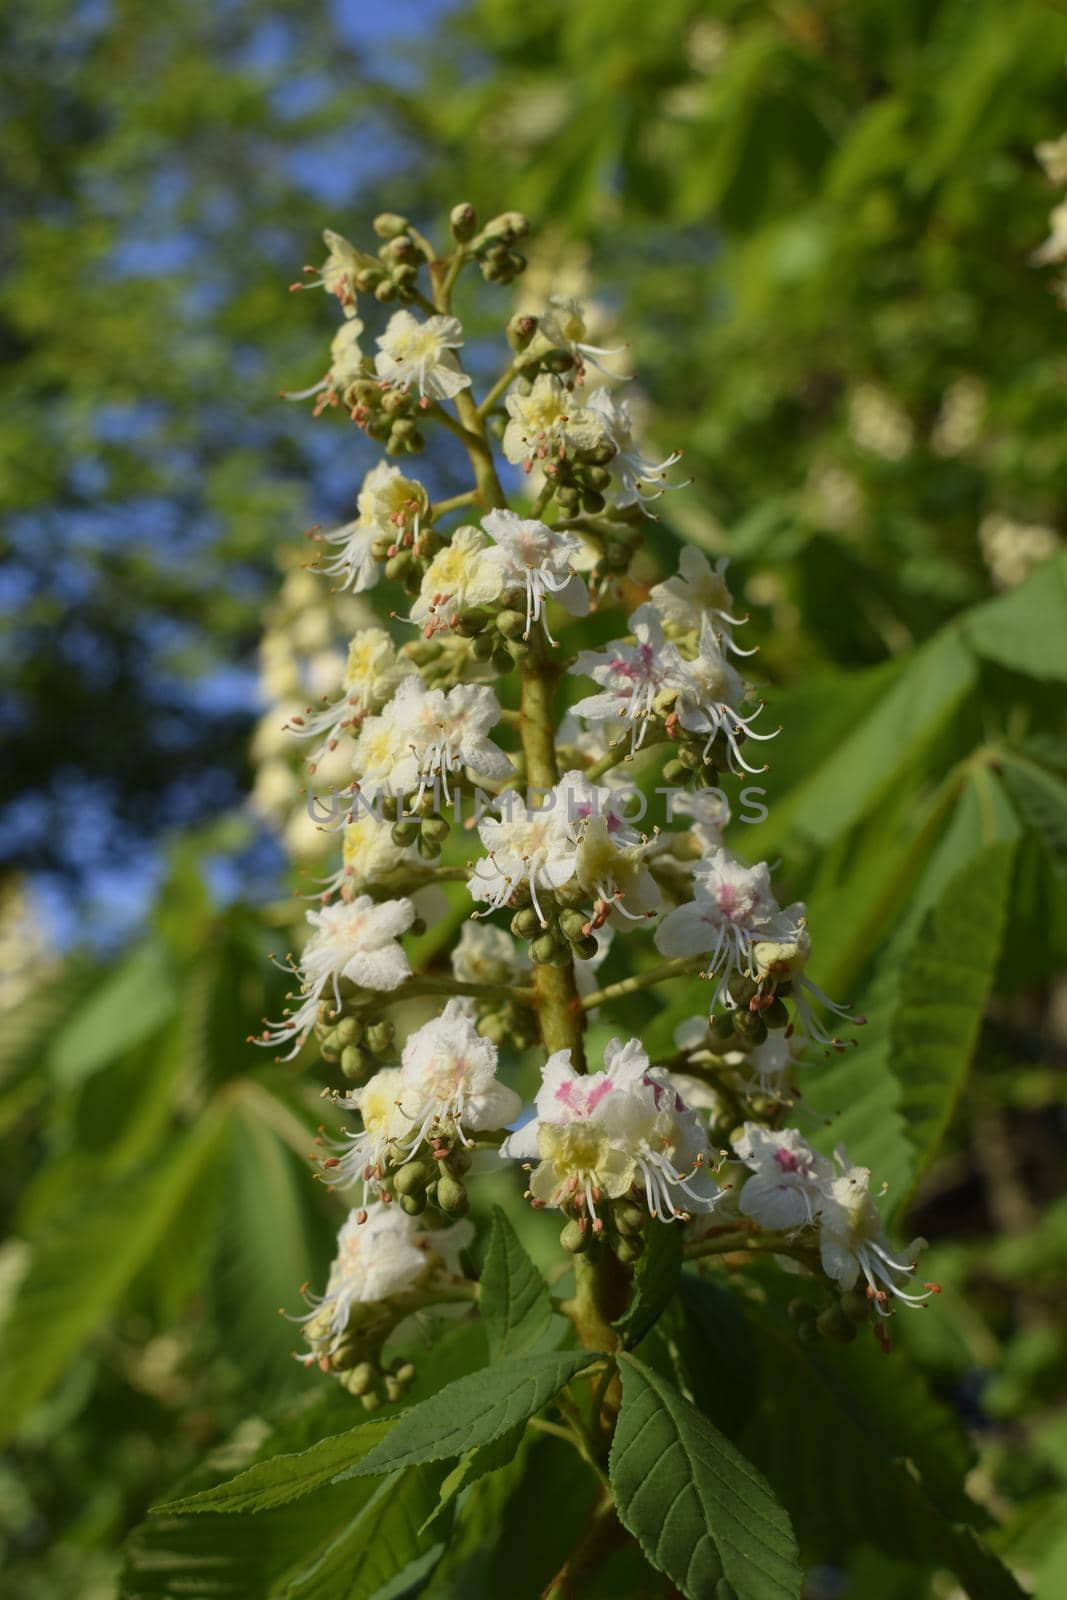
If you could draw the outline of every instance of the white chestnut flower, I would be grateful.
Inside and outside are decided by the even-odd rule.
[[[558,294],[549,295],[546,310],[540,315],[535,349],[543,339],[546,348],[564,348],[574,356],[580,382],[583,367],[587,364],[595,367],[610,377],[619,377],[604,366],[597,357],[621,355],[626,347],[606,348],[594,346],[587,342],[587,326],[583,307],[575,297]]]
[[[504,400],[509,419],[501,444],[505,455],[511,463],[531,466],[535,460],[552,460],[576,451],[593,450],[607,439],[607,428],[600,414],[582,405],[573,392],[551,373],[541,373],[535,380],[528,395],[514,391]]]
[[[1036,265],[1045,265],[1067,261],[1067,199],[1052,209],[1049,218],[1050,235],[1032,254],[1030,260]]]
[[[775,1231],[788,1231],[812,1224],[819,1215],[835,1173],[833,1162],[818,1153],[793,1129],[772,1130],[753,1122],[746,1122],[741,1133],[732,1140],[737,1155],[751,1170],[738,1199],[738,1211],[763,1227]]]
[[[1050,182],[1057,185],[1067,184],[1067,132],[1054,140],[1039,142],[1035,148],[1035,154]]]
[[[419,594],[411,607],[410,620],[423,625],[428,636],[438,629],[447,627],[457,611],[493,601],[500,595],[504,582],[504,560],[485,532],[472,526],[464,526],[454,530],[449,542],[434,556],[423,577]]]
[[[881,1317],[891,1314],[891,1299],[909,1306],[921,1306],[939,1286],[927,1283],[922,1294],[907,1292],[903,1286],[913,1275],[918,1254],[925,1245],[924,1239],[916,1239],[907,1247],[902,1260],[892,1251],[879,1213],[869,1194],[870,1170],[852,1166],[828,1185],[819,1207],[820,1251],[823,1270],[843,1291],[855,1288],[861,1275],[866,1282],[868,1297]]]
[[[374,361],[380,378],[403,389],[415,386],[422,398],[435,401],[450,399],[470,385],[471,378],[462,372],[453,351],[461,347],[464,341],[462,325],[455,316],[435,315],[420,323],[409,310],[401,309],[392,315],[385,331],[376,341],[379,351]]]
[[[406,678],[379,715],[365,720],[356,744],[352,763],[362,791],[405,795],[417,790],[419,798],[440,779],[446,803],[452,799],[448,782],[469,767],[477,777],[495,779],[514,775],[514,766],[509,756],[488,738],[489,731],[500,721],[500,704],[490,687],[459,684],[448,690],[427,689],[419,677]]]
[[[374,627],[359,630],[351,640],[343,680],[343,699],[314,712],[310,707],[305,713],[291,716],[286,724],[287,730],[301,737],[317,738],[321,741],[308,759],[309,770],[314,772],[317,763],[327,751],[335,749],[344,731],[357,729],[365,717],[386,703],[404,679],[417,673],[414,664],[406,657],[399,654],[393,641],[385,629]]]
[[[516,1092],[499,1081],[496,1075],[498,1057],[495,1045],[478,1033],[475,1022],[461,999],[450,999],[442,1013],[409,1036],[403,1048],[399,1080],[398,1108],[410,1127],[405,1143],[413,1149],[432,1133],[454,1134],[462,1144],[470,1143],[469,1134],[502,1129],[521,1113],[522,1101]]]
[[[718,624],[724,646],[733,653],[741,656],[755,654],[755,650],[741,650],[735,644],[729,629],[744,625],[748,618],[733,616],[733,599],[725,580],[728,558],[722,557],[712,566],[705,555],[693,546],[684,546],[679,557],[679,573],[650,589],[649,600],[666,627],[673,627],[683,632],[700,635],[708,617]]]
[[[666,473],[681,459],[681,452],[676,451],[656,462],[642,454],[633,437],[631,412],[629,404],[604,386],[588,394],[586,406],[601,419],[604,433],[617,452],[609,464],[615,482],[612,495],[615,505],[620,508],[636,504],[644,509],[646,502],[659,498],[667,488],[682,486],[669,484]]]
[[[590,677],[600,686],[600,692],[583,698],[571,708],[573,716],[600,723],[630,723],[632,751],[642,746],[651,720],[660,714],[660,700],[664,695],[672,702],[679,690],[688,685],[683,658],[665,638],[660,620],[652,606],[642,605],[628,620],[635,641],[615,641],[599,651],[581,650],[570,669],[573,673]]]
[[[415,526],[428,509],[428,497],[421,485],[403,475],[398,467],[382,462],[366,474],[357,501],[357,518],[328,533],[317,535],[322,542],[338,547],[336,554],[321,562],[315,570],[340,580],[337,587],[358,593],[373,587],[381,575],[381,566],[372,553],[372,547],[381,536],[391,534],[398,538],[407,527]]]
[[[710,618],[706,616],[701,629],[698,649],[694,657],[684,659],[679,679],[679,691],[672,711],[678,722],[686,731],[703,735],[705,760],[710,754],[717,737],[721,734],[726,742],[728,761],[732,770],[739,768],[749,773],[757,773],[765,769],[751,767],[741,754],[740,737],[762,741],[774,738],[780,730],[764,733],[756,732],[752,725],[763,708],[762,704],[745,717],[739,709],[747,692],[746,684],[724,654],[724,636],[716,630]]]
[[[305,279],[290,286],[292,290],[300,290],[319,287],[337,298],[347,318],[354,318],[357,292],[356,278],[366,268],[379,269],[380,265],[376,258],[354,247],[343,235],[327,228],[322,235],[328,251],[327,257],[321,268],[304,267]]]
[[[580,1076],[571,1065],[569,1049],[555,1053],[547,1060],[535,1104],[535,1117],[505,1141],[501,1156],[537,1163],[531,1174],[529,1194],[535,1205],[584,1213],[598,1231],[602,1223],[597,1210],[603,1200],[643,1194],[651,1215],[663,1221],[687,1218],[692,1212],[709,1210],[720,1194],[711,1173],[706,1133],[699,1118],[687,1108],[663,1072],[652,1068],[640,1042],[612,1040],[604,1048],[604,1071]]]
[[[344,1152],[341,1156],[328,1158],[323,1166],[329,1171],[330,1183],[342,1187],[359,1186],[364,1205],[369,1194],[377,1190],[385,1173],[386,1154],[390,1145],[404,1144],[410,1139],[412,1124],[401,1108],[401,1072],[399,1068],[381,1068],[365,1084],[336,1099],[339,1107],[357,1110],[363,1126],[359,1132],[345,1134],[346,1144],[334,1146]]]
[[[296,1055],[315,1022],[319,1002],[330,986],[338,1009],[341,1003],[340,980],[348,980],[363,989],[386,992],[398,988],[411,974],[410,964],[399,940],[415,920],[415,909],[409,898],[394,899],[376,903],[367,894],[350,901],[341,900],[305,914],[314,931],[304,948],[298,965],[290,964],[287,969],[300,979],[301,1001],[297,1010],[278,1023],[268,1023],[258,1043],[275,1047],[293,1040],[285,1060]]]
[[[479,823],[478,830],[487,857],[477,860],[467,884],[474,901],[487,903],[489,911],[503,908],[519,888],[527,887],[535,910],[543,925],[545,921],[538,897],[538,889],[555,890],[569,881],[574,875],[577,853],[576,836],[557,786],[536,809],[527,807],[520,793],[508,789],[496,798],[500,818],[486,817]]]
[[[526,627],[523,637],[528,637],[533,624],[540,619],[550,642],[555,643],[548,629],[544,608],[548,597],[554,598],[573,616],[583,616],[588,612],[589,598],[585,584],[574,568],[582,549],[580,541],[572,535],[551,529],[540,521],[522,518],[508,510],[494,509],[483,518],[482,526],[494,541],[500,553],[503,588],[522,587],[526,595]]]
[[[655,931],[656,948],[669,959],[706,953],[705,972],[718,975],[719,980],[714,999],[729,998],[729,984],[731,977],[752,977],[752,949],[758,938],[770,928],[779,908],[771,890],[769,867],[765,862],[749,868],[724,848],[719,848],[698,866],[694,884],[694,899],[670,911]]]
[[[368,1210],[352,1209],[338,1233],[336,1256],[330,1270],[326,1291],[321,1297],[305,1292],[305,1298],[312,1308],[302,1319],[311,1351],[300,1358],[304,1364],[316,1363],[329,1371],[329,1357],[340,1345],[356,1305],[376,1305],[399,1299],[402,1310],[404,1299],[420,1289],[437,1273],[457,1274],[459,1270],[459,1254],[473,1239],[473,1228],[465,1221],[437,1231],[427,1231],[395,1205],[378,1204]]]
[[[364,330],[364,323],[353,315],[350,320],[345,322],[333,337],[330,348],[331,358],[326,374],[316,383],[302,390],[285,392],[284,398],[293,401],[301,401],[316,395],[320,396],[314,409],[314,415],[318,416],[327,405],[336,405],[354,383],[364,376],[363,355],[359,340]]]

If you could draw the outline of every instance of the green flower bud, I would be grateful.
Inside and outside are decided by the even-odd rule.
[[[329,1064],[334,1064],[339,1060],[342,1047],[337,1037],[336,1029],[331,1029],[321,1037],[320,1052],[324,1060]]]
[[[691,745],[684,745],[679,748],[677,760],[684,768],[692,772],[697,770],[702,764],[702,756],[699,749]]]
[[[469,1197],[463,1183],[446,1171],[441,1173],[437,1181],[436,1205],[447,1215],[456,1217],[465,1215],[469,1208]]]
[[[406,1163],[394,1174],[393,1183],[398,1194],[406,1196],[416,1194],[423,1195],[431,1171],[424,1161],[414,1160]]]
[[[491,633],[487,631],[476,636],[471,645],[471,653],[476,661],[486,662],[491,659],[497,647]]]
[[[387,278],[384,278],[377,283],[373,291],[375,299],[381,303],[386,303],[395,297],[396,290],[391,280]]]
[[[407,1215],[414,1217],[422,1215],[426,1208],[426,1199],[425,1190],[415,1194],[403,1194],[399,1196],[397,1202],[403,1212]]]
[[[382,1403],[381,1396],[374,1391],[370,1391],[361,1396],[361,1404],[366,1412],[371,1413],[379,1409]]]
[[[371,553],[375,560],[383,562],[389,558],[389,551],[395,546],[395,538],[390,534],[385,534],[376,538],[371,544]]]
[[[507,649],[502,648],[494,651],[491,659],[493,667],[501,674],[512,671],[515,664],[513,658]]]
[[[341,1050],[340,1057],[340,1069],[344,1077],[350,1081],[358,1081],[366,1075],[366,1063],[363,1053],[358,1044],[350,1043]]]
[[[415,842],[420,832],[420,824],[417,819],[406,817],[392,825],[391,836],[394,843],[405,848]]]
[[[612,479],[612,474],[607,468],[593,465],[589,467],[584,474],[585,481],[592,490],[605,490],[610,486]],[[615,541],[625,552],[629,556],[629,546],[621,541]]]
[[[679,760],[673,757],[663,768],[663,778],[667,784],[676,785],[685,781],[690,776],[689,769]]]
[[[478,1033],[497,1046],[502,1045],[508,1037],[511,1030],[505,1017],[496,1013],[491,1013],[482,1016],[478,1021],[477,1026]]]
[[[516,610],[504,609],[499,612],[496,617],[496,628],[505,639],[516,639],[520,637],[526,626],[526,619],[524,614]]]
[[[541,363],[547,371],[557,374],[562,374],[572,369],[575,364],[575,358],[569,350],[563,349],[550,349],[541,358]]]
[[[598,945],[595,937],[591,935],[572,942],[573,953],[576,958],[584,960],[591,960],[598,952]]]
[[[482,607],[470,607],[458,612],[452,623],[453,631],[463,637],[472,638],[483,631],[488,621],[488,614]]]
[[[535,964],[546,965],[558,965],[560,955],[564,961],[569,959],[569,951],[565,943],[553,932],[549,931],[542,934],[530,944],[530,957]]]
[[[402,579],[412,564],[413,559],[412,552],[407,549],[399,551],[385,562],[385,576],[389,579],[394,581]]]
[[[593,1241],[594,1236],[590,1228],[577,1219],[571,1219],[564,1226],[560,1234],[560,1243],[564,1250],[574,1254],[581,1253],[587,1250]]]
[[[524,351],[530,344],[538,328],[538,318],[528,314],[515,314],[507,324],[506,335],[510,347],[518,353]]]
[[[645,1248],[645,1239],[640,1235],[631,1237],[621,1237],[614,1243],[613,1250],[619,1261],[627,1264],[635,1262],[643,1255]]]
[[[360,1363],[351,1370],[347,1377],[346,1386],[353,1395],[361,1397],[369,1393],[376,1385],[379,1376],[377,1368],[369,1360]]]
[[[455,1175],[461,1176],[470,1171],[472,1164],[472,1156],[463,1146],[457,1144],[450,1153],[447,1162],[447,1169]]]
[[[581,505],[584,512],[590,515],[595,515],[604,510],[606,503],[605,498],[600,492],[593,490],[586,490],[581,495]]]
[[[713,1039],[724,1042],[732,1038],[734,1033],[734,1018],[732,1013],[722,1013],[714,1016],[709,1023],[709,1030]]]
[[[486,241],[500,241],[509,244],[528,234],[530,225],[528,219],[521,212],[511,211],[500,214],[491,220],[485,227],[483,236]]]
[[[336,1032],[338,1041],[342,1047],[359,1043],[362,1035],[362,1023],[356,1016],[342,1016],[337,1026]]]
[[[790,1018],[788,1009],[782,1000],[776,995],[769,1006],[764,1009],[762,1013],[763,1019],[768,1029],[776,1030],[784,1028],[788,1025]]]
[[[390,240],[407,231],[410,225],[407,219],[395,213],[384,212],[379,214],[373,219],[372,226],[376,235],[383,240]]]
[[[616,1228],[620,1233],[630,1237],[643,1233],[649,1221],[649,1214],[644,1208],[631,1201],[624,1199],[616,1202],[613,1211],[613,1220]]]
[[[446,817],[435,813],[423,819],[421,823],[421,836],[432,842],[441,843],[448,837],[450,830],[450,822]]]
[[[373,1054],[378,1055],[384,1054],[392,1047],[395,1037],[395,1027],[393,1023],[385,1018],[373,1023],[367,1028],[365,1038],[367,1047]]]
[[[528,940],[537,936],[541,930],[540,918],[530,905],[517,911],[511,920],[511,931],[517,937]]]
[[[429,861],[437,859],[441,854],[442,846],[440,841],[427,837],[424,833],[420,833],[416,847],[417,853],[421,859]]]
[[[476,213],[473,206],[468,203],[460,203],[453,207],[450,213],[449,222],[450,229],[453,239],[459,243],[466,243],[473,237],[476,230]]]
[[[739,1008],[734,1015],[734,1029],[749,1047],[761,1044],[767,1039],[768,1028],[763,1018],[758,1012],[752,1012],[746,1008]]]
[[[560,913],[559,923],[560,930],[568,940],[572,942],[586,938],[585,930],[588,919],[583,913],[577,910],[565,910]]]

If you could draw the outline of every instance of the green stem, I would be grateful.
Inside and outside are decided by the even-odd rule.
[[[585,775],[591,782],[595,782],[614,767],[658,746],[671,742],[665,737],[651,739],[634,752],[630,750],[631,735],[627,732],[611,744],[605,754],[586,770]]]
[[[450,512],[467,506],[476,505],[479,497],[476,491],[467,491],[434,503],[431,507],[431,517],[435,519]]]
[[[625,1540],[626,1534],[618,1520],[610,1493],[604,1491],[594,1506],[573,1550],[542,1594],[542,1600],[577,1600],[588,1591],[589,1579],[615,1546]]]
[[[479,417],[483,419],[491,412],[496,402],[522,370],[522,362],[512,362],[491,387],[477,408]]]
[[[582,1010],[586,1011],[610,1001],[670,979],[698,971],[703,965],[704,955],[676,958],[587,995],[580,1002]]]

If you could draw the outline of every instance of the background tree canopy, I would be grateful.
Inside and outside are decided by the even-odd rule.
[[[0,140],[9,199],[0,223],[0,489],[5,505],[3,733],[4,962],[0,1103],[5,1149],[1,1410],[11,1451],[0,1477],[0,1593],[21,1600],[116,1594],[126,1534],[212,1449],[222,1478],[278,1427],[286,1450],[348,1425],[341,1406],[286,1360],[294,1336],[276,1315],[327,1262],[336,1212],[300,1169],[320,1086],[252,1055],[244,1035],[280,1002],[265,957],[289,920],[284,850],[248,808],[262,615],[309,522],[343,520],[375,451],[345,419],[277,398],[318,378],[325,348],[321,298],[286,293],[328,224],[356,235],[383,206],[431,222],[458,200],[528,212],[537,238],[523,292],[584,279],[641,375],[656,445],[684,451],[691,488],[660,503],[646,544],[665,571],[682,536],[730,559],[759,637],[772,714],[786,723],[768,779],[770,817],[738,846],[781,861],[819,931],[819,982],[858,995],[873,1021],[862,1044],[820,1079],[814,1107],[889,1184],[902,1228],[929,1233],[941,1302],[901,1332],[899,1411],[926,1417],[938,1462],[967,1460],[990,1542],[1048,1600],[1067,1584],[1067,1420],[1060,1270],[1067,1226],[1059,1185],[1067,1037],[1061,970],[1067,950],[1067,568],[1065,564],[1067,313],[1033,256],[1056,198],[1032,150],[1067,129],[1067,15],[1043,1],[859,0],[588,0],[373,7],[252,0],[100,4],[45,0],[4,13]],[[846,1496],[843,1470],[834,1507],[790,1504],[817,1597],[934,1594],[935,1569],[954,1562],[875,1475]],[[492,1596],[525,1548],[519,1496],[506,1516],[482,1504],[477,1562],[424,1592]],[[194,1529],[177,1555],[151,1521],[138,1533],[124,1594],[176,1594],[201,1552]],[[816,1414],[785,1419],[804,1438],[858,1426],[875,1458],[913,1460],[919,1445],[828,1392]],[[235,1595],[275,1594],[270,1541],[252,1529],[233,1552]],[[737,1421],[771,1483],[790,1479],[772,1414]],[[950,1016],[925,1013],[915,997],[951,968],[967,998]],[[766,1322],[760,1357],[791,1373],[799,1357]],[[674,1016],[640,1003],[633,1026],[668,1041]],[[973,1597],[996,1593],[980,1565],[958,1577]],[[43,896],[51,950],[31,943]]]

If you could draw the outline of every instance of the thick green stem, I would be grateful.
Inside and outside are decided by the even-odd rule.
[[[529,651],[523,663],[520,709],[520,734],[526,762],[526,777],[529,787],[547,791],[556,785],[559,776],[556,758],[553,702],[559,669],[551,659],[542,633],[532,632]],[[535,969],[535,999],[544,1045],[549,1054],[568,1049],[576,1071],[585,1072],[584,1021],[576,985],[573,959],[561,966],[541,965]]]
[[[578,1600],[587,1590],[588,1581],[596,1569],[613,1549],[627,1537],[616,1515],[613,1501],[608,1494],[602,1493],[592,1511],[574,1549],[543,1593],[542,1600]]]

